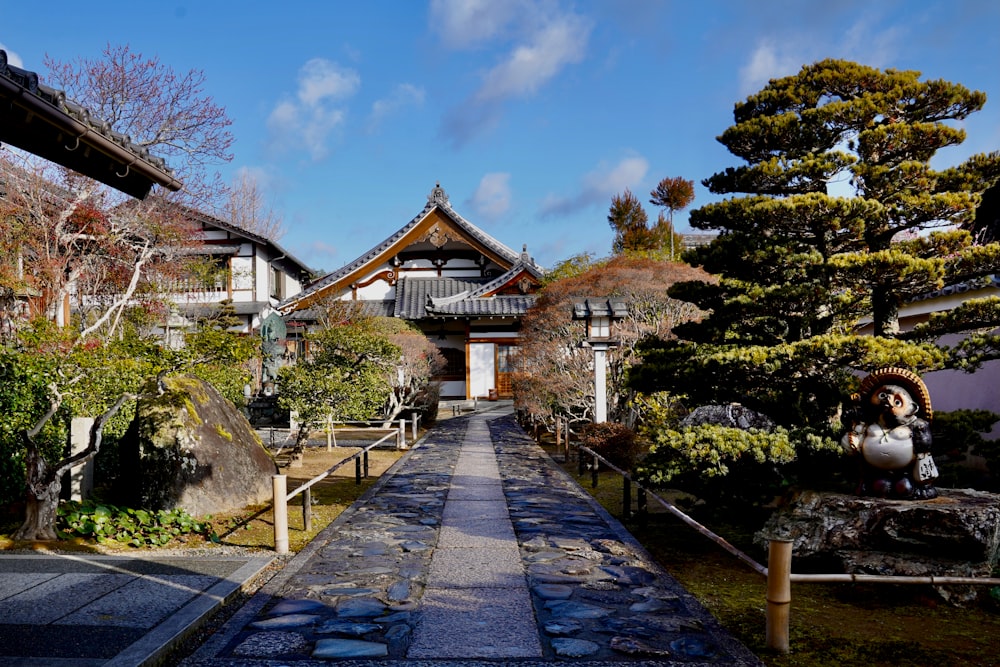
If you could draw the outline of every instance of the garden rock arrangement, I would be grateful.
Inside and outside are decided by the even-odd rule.
[[[568,660],[686,664],[760,665],[757,659],[719,627],[714,619],[667,574],[650,561],[637,543],[525,435],[510,415],[489,420],[478,416],[444,421],[371,491],[340,518],[239,613],[186,664],[237,665],[243,660],[343,660],[351,663],[405,659],[518,658],[529,664],[533,661]],[[434,617],[433,597],[452,583],[457,588],[478,565],[456,560],[442,570],[440,536],[449,529],[445,507],[454,500],[453,475],[467,436],[480,420],[488,420],[503,494],[509,514],[516,573],[513,577],[504,556],[484,564],[497,580],[510,581],[479,595],[486,605],[457,611],[453,624]],[[492,539],[496,524],[489,529],[468,539]],[[478,549],[445,549],[455,555],[481,553]],[[454,642],[485,645],[467,647],[455,654]],[[519,635],[503,642],[490,640],[512,633]],[[437,639],[449,646],[436,656]],[[522,600],[524,605],[505,606],[507,599]],[[480,623],[480,634],[465,634]],[[520,641],[516,652],[501,652]],[[458,588],[454,600],[467,600]]]
[[[795,562],[847,573],[880,575],[990,577],[1000,555],[1000,495],[967,489],[939,489],[940,496],[929,500],[892,500],[826,492],[802,491],[772,516],[756,538],[763,545],[770,537],[793,541],[793,571],[797,571]],[[968,601],[988,589],[956,586],[936,588],[942,598],[954,602]]]
[[[121,446],[121,469],[129,471],[121,483],[122,504],[158,510],[182,508],[193,516],[202,516],[269,502],[272,496],[271,476],[277,472],[277,466],[243,415],[210,384],[193,376],[170,376],[157,380],[157,387],[148,391],[138,402],[135,417]]]

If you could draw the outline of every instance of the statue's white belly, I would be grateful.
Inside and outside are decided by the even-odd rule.
[[[915,458],[910,429],[905,426],[886,431],[876,424],[871,424],[868,429],[862,443],[862,453],[866,462],[871,465],[878,468],[888,470],[903,468],[909,466]]]

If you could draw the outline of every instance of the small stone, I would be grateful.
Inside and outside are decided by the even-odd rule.
[[[369,588],[347,587],[339,587],[335,588],[327,588],[322,591],[322,595],[331,597],[336,596],[355,597],[371,595],[377,592],[373,589]]]
[[[578,538],[554,537],[552,540],[553,545],[561,549],[572,551],[579,551],[588,550],[591,548],[589,543],[585,540]]]
[[[547,634],[554,636],[563,636],[575,634],[583,629],[582,624],[574,620],[564,620],[562,621],[550,621],[544,625],[544,629]]]
[[[403,551],[409,553],[426,551],[430,548],[429,545],[423,542],[415,540],[408,540],[401,543],[401,547]]]
[[[380,601],[373,598],[350,598],[340,602],[337,606],[337,615],[342,618],[359,617],[373,617],[378,616],[384,613],[386,609],[386,605]]]
[[[393,623],[408,623],[411,618],[411,612],[407,611],[399,611],[378,619],[380,623],[390,624]]]
[[[287,614],[283,615],[261,620],[250,623],[250,627],[269,630],[283,628],[298,627],[311,624],[321,617],[317,615],[307,614]]]
[[[627,556],[632,554],[631,550],[620,542],[606,539],[594,540],[594,544],[609,553],[618,556]]]
[[[365,546],[362,552],[362,556],[367,557],[385,555],[387,551],[387,546],[383,543],[373,543]]]
[[[572,594],[572,589],[570,586],[555,584],[539,584],[533,588],[533,592],[542,599],[547,600],[564,600],[570,598]]]
[[[389,648],[393,655],[403,656],[412,639],[411,628],[405,624],[398,624],[390,627],[385,634],[385,639],[388,643]]]
[[[658,649],[640,640],[630,637],[617,636],[612,638],[609,644],[611,649],[628,655],[664,657],[670,656],[670,653],[664,649]]]
[[[564,657],[585,657],[593,655],[600,649],[599,645],[594,642],[580,639],[564,638],[552,639],[552,647],[557,656]]]
[[[324,603],[318,600],[308,599],[290,599],[281,601],[268,611],[268,615],[279,615],[314,611],[326,607]]]
[[[536,550],[540,550],[548,548],[548,544],[546,539],[542,536],[536,536],[531,539],[523,543],[522,547],[523,546],[528,549]]]
[[[337,634],[353,636],[361,636],[381,629],[380,625],[372,623],[364,623],[336,620],[331,620],[322,624],[316,628],[315,632],[319,634]]]
[[[408,581],[398,581],[389,586],[387,593],[388,600],[395,602],[406,600],[410,595],[410,585]]]
[[[643,587],[634,590],[633,594],[647,598],[654,598],[660,600],[667,600],[671,601],[680,599],[676,593],[659,588],[653,587]]]
[[[321,659],[375,657],[385,657],[389,654],[387,644],[349,639],[322,639],[317,642],[311,657]]]
[[[666,605],[661,601],[653,599],[647,599],[647,600],[630,605],[629,611],[634,612],[652,613],[664,609]]]
[[[545,602],[545,608],[551,611],[554,615],[572,619],[593,619],[602,618],[609,615],[611,611],[605,608],[578,602],[568,601],[557,600]]]

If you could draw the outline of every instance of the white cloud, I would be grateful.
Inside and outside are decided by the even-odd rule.
[[[505,60],[486,74],[482,86],[475,96],[476,101],[486,101],[531,94],[557,75],[568,65],[580,62],[584,56],[591,26],[589,21],[575,15],[565,15],[540,27],[527,43],[516,47]]]
[[[581,62],[585,57],[593,23],[589,18],[571,11],[563,10],[555,0],[530,1],[524,0],[433,0],[430,13],[431,25],[442,37],[446,47],[492,49],[499,54],[495,65],[484,72],[479,87],[464,101],[445,115],[442,131],[454,145],[461,145],[477,134],[488,132],[502,118],[502,107],[505,102],[534,94],[557,77],[569,66]]]
[[[613,196],[622,193],[626,189],[635,190],[646,177],[649,167],[648,161],[641,156],[634,155],[624,158],[611,166],[603,162],[596,168],[582,177],[579,192],[568,197],[564,196],[549,195],[542,204],[540,212],[543,217],[567,215],[594,205],[609,205]]]
[[[305,149],[314,160],[320,160],[328,154],[328,136],[346,119],[346,111],[340,104],[355,94],[360,86],[360,75],[353,70],[321,58],[315,58],[305,63],[299,72],[297,90],[294,97],[280,101],[271,112],[267,122],[271,145],[280,150]]]
[[[740,88],[741,94],[746,95],[757,92],[767,84],[770,79],[791,75],[798,71],[808,59],[799,54],[780,53],[771,40],[761,40],[751,55],[749,62],[740,70]]]
[[[396,86],[389,96],[373,103],[368,123],[369,132],[374,130],[384,119],[399,110],[413,106],[418,107],[422,106],[426,97],[425,90],[421,87],[405,83]]]
[[[509,25],[531,7],[525,3],[509,0],[498,1],[492,0],[432,0],[429,14],[431,26],[440,34],[448,47],[461,49],[482,44],[495,38],[505,32]]]
[[[305,63],[298,74],[299,87],[297,95],[301,103],[306,106],[313,107],[328,99],[337,99],[349,97],[355,93],[360,85],[360,76],[353,70],[341,67],[335,63],[321,58],[314,58]]]
[[[11,50],[2,43],[0,43],[0,50],[4,50],[7,55],[7,60],[8,64],[16,67],[23,68],[23,61],[19,54]]]
[[[484,175],[471,199],[470,204],[479,215],[491,221],[499,219],[510,209],[511,201],[510,174],[497,172]]]

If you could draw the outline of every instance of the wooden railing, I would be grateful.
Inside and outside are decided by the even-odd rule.
[[[355,461],[355,474],[356,484],[360,485],[362,478],[367,478],[369,470],[369,451],[392,437],[398,438],[398,432],[394,430],[355,454],[339,462],[301,485],[291,492],[287,492],[287,479],[285,475],[277,474],[272,476],[273,511],[274,515],[274,545],[276,554],[287,554],[289,547],[288,522],[288,501],[302,493],[303,530],[308,532],[312,529],[311,496],[311,487],[352,461]]]
[[[626,519],[631,515],[631,498],[633,484],[637,491],[637,504],[641,512],[645,509],[648,495],[677,518],[711,540],[766,579],[766,647],[780,653],[789,653],[789,616],[791,601],[791,583],[844,583],[942,585],[977,585],[1000,586],[1000,578],[979,578],[975,577],[876,575],[835,573],[827,574],[796,574],[791,572],[792,544],[790,540],[775,538],[768,540],[768,563],[766,567],[691,517],[662,497],[633,480],[631,474],[615,465],[591,449],[570,440],[570,430],[567,424],[564,442],[560,433],[557,439],[557,448],[565,442],[564,462],[569,462],[569,450],[571,446],[577,449],[578,475],[583,476],[589,463],[592,486],[597,488],[599,479],[598,470],[601,463],[623,477],[623,514]]]

